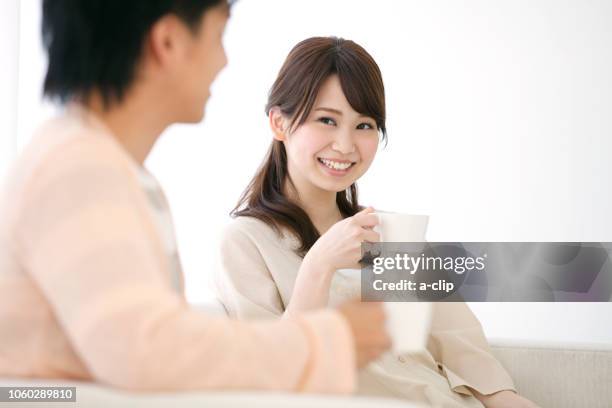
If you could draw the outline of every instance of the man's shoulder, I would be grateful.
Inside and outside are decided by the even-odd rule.
[[[55,185],[59,182],[68,183],[72,180],[83,179],[86,173],[100,175],[116,174],[118,179],[123,174],[130,171],[130,162],[116,140],[111,136],[105,134],[99,130],[65,114],[61,114],[46,121],[39,126],[28,144],[19,155],[12,165],[4,180],[2,192],[3,198],[10,197],[15,204],[32,192]]]
[[[131,160],[127,153],[109,131],[102,127],[87,120],[83,116],[72,113],[62,113],[41,124],[35,132],[31,140],[15,163],[16,171],[22,173],[24,178],[38,177],[47,172],[64,171],[86,167],[91,168],[97,166],[101,168],[128,170],[131,165]]]

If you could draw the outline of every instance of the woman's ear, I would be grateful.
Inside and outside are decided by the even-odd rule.
[[[268,116],[269,116],[270,126],[274,134],[274,139],[281,141],[286,141],[287,121],[281,111],[279,107],[274,107],[270,109]]]

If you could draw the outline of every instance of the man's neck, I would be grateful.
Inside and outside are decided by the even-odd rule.
[[[142,165],[159,137],[166,127],[172,123],[167,112],[164,112],[160,104],[151,103],[156,98],[147,98],[142,95],[136,95],[129,92],[120,103],[112,104],[109,108],[105,108],[99,95],[92,95],[85,106],[92,113],[110,130],[112,134],[136,162]]]

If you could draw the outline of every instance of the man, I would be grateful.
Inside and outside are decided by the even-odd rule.
[[[155,179],[141,166],[164,128],[176,122],[196,123],[202,119],[211,83],[227,62],[221,40],[230,9],[224,0],[43,0],[43,38],[49,61],[44,87],[45,95],[67,105],[64,113],[41,127],[10,173],[0,206],[0,376],[56,378],[92,380],[118,387],[139,390],[185,390],[241,388],[320,392],[349,392],[354,389],[356,367],[367,364],[390,346],[384,327],[384,315],[379,304],[348,303],[338,308],[271,322],[245,323],[210,316],[190,309],[184,298],[182,280],[167,203]]]

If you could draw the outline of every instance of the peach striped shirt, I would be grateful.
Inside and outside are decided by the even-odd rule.
[[[247,389],[348,393],[354,390],[356,380],[355,359],[350,328],[337,311],[325,310],[286,320],[246,323],[207,315],[189,308],[181,288],[177,291],[171,275],[172,267],[154,219],[154,212],[138,177],[138,166],[105,127],[83,108],[71,107],[63,114],[42,126],[7,178],[0,202],[0,377],[34,377],[91,380],[127,389],[150,390]]]

